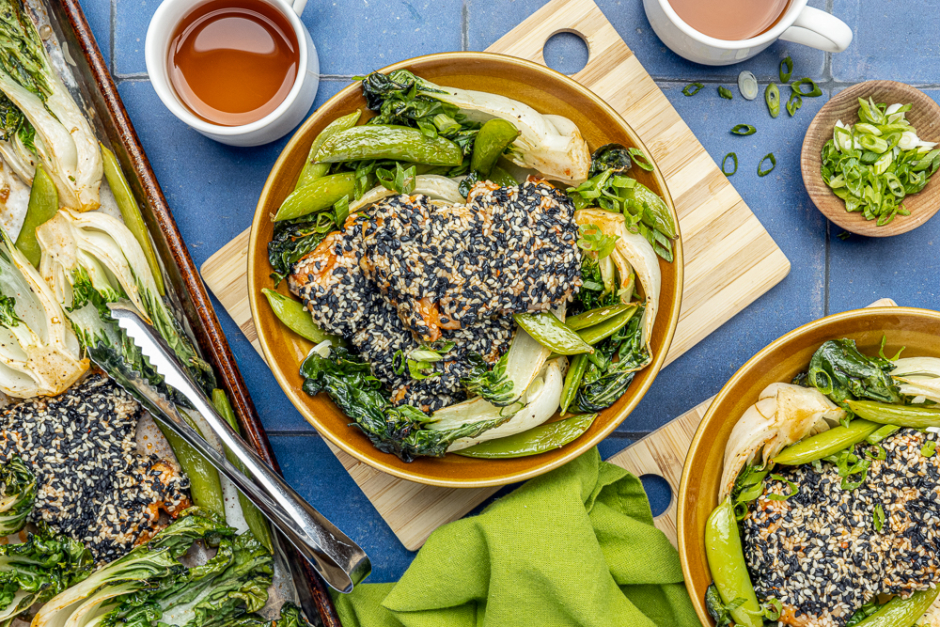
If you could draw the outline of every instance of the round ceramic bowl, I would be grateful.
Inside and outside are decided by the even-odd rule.
[[[301,414],[331,442],[360,461],[398,477],[426,484],[453,487],[476,487],[501,485],[528,479],[559,466],[585,452],[614,430],[639,403],[664,363],[678,321],[682,291],[683,261],[681,235],[675,246],[675,261],[671,264],[660,261],[662,273],[662,296],[652,338],[653,362],[637,375],[626,394],[613,406],[601,413],[587,432],[568,446],[540,455],[509,460],[482,460],[450,455],[440,458],[420,458],[408,464],[392,455],[380,452],[323,393],[314,398],[303,392],[299,367],[312,345],[286,328],[273,314],[260,290],[274,287],[266,251],[274,227],[271,219],[284,199],[292,191],[313,139],[332,120],[361,108],[368,113],[358,82],[342,90],[311,116],[296,133],[278,159],[269,176],[258,203],[250,238],[248,268],[251,311],[265,357],[280,385]],[[467,52],[430,55],[406,61],[384,68],[382,72],[405,69],[439,84],[506,95],[543,112],[569,117],[578,127],[592,150],[611,142],[638,148],[650,154],[637,135],[609,105],[573,80],[546,67],[520,59],[488,53]],[[649,173],[635,167],[630,174],[662,196],[678,222],[671,198],[658,167]],[[287,295],[286,280],[277,289]]]
[[[707,518],[716,506],[725,448],[733,427],[748,407],[756,402],[761,391],[772,382],[787,382],[806,369],[814,352],[827,340],[846,338],[854,339],[862,353],[877,354],[883,337],[887,338],[885,353],[890,355],[905,347],[904,356],[940,356],[940,312],[905,307],[878,307],[850,311],[826,317],[803,326],[781,337],[755,355],[726,383],[710,406],[696,433],[684,466],[678,498],[678,539],[680,556],[687,588],[703,625],[714,625],[705,608],[704,597],[712,578],[707,563],[704,544],[704,531]]]

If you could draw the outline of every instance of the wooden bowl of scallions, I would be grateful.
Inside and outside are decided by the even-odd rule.
[[[867,81],[839,92],[820,110],[809,127],[802,146],[801,166],[804,183],[813,202],[828,219],[848,232],[871,237],[893,236],[913,230],[927,221],[940,209],[940,177],[934,173],[940,168],[940,142],[940,117],[940,106],[922,91],[902,83],[890,81]]]

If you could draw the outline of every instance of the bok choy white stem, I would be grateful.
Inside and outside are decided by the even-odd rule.
[[[54,69],[38,32],[20,0],[0,0],[0,89],[5,97],[0,104],[0,109],[4,114],[0,122],[0,153],[11,168],[27,181],[31,181],[37,161],[41,161],[59,189],[61,204],[82,211],[94,210],[99,206],[99,188],[103,172],[101,158],[94,133],[85,116]]]

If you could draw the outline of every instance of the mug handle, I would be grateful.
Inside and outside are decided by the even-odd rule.
[[[842,52],[849,46],[853,38],[853,33],[850,27],[841,20],[822,10],[807,6],[800,13],[791,27],[784,31],[780,38],[782,40],[801,44],[832,53]]]
[[[300,16],[302,13],[307,3],[307,0],[288,0],[288,3],[297,15]]]

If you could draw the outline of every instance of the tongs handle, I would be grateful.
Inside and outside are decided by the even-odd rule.
[[[180,365],[175,356],[162,339],[154,333],[135,311],[111,304],[112,314],[123,326],[128,323],[145,330],[160,355],[146,354],[168,385],[174,388],[192,403],[224,445],[243,463],[250,476],[246,476],[214,448],[179,415],[172,403],[167,403],[172,411],[164,411],[167,425],[205,457],[246,495],[321,575],[328,585],[341,592],[348,593],[369,574],[372,566],[364,551],[303,499],[245,442],[217,412],[211,402]]]

